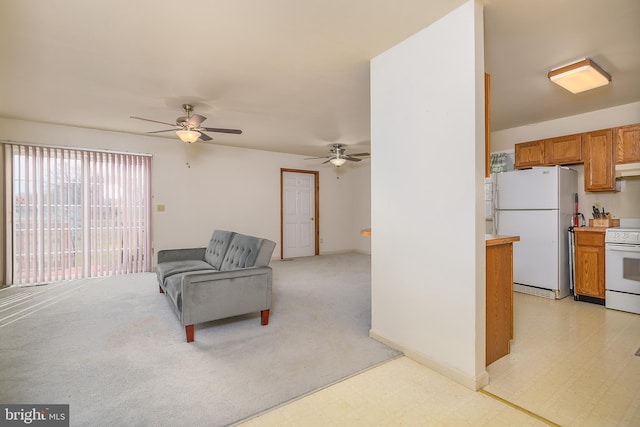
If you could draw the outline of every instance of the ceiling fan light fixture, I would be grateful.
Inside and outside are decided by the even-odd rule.
[[[576,62],[551,70],[548,74],[548,78],[555,83],[567,90],[575,94],[606,85],[611,81],[611,76],[590,59],[585,58]]]
[[[334,158],[329,161],[334,165],[334,166],[339,167],[345,164],[347,160],[343,158]]]
[[[201,134],[200,132],[192,130],[179,130],[177,131],[176,132],[177,136],[184,142],[189,143],[194,143],[200,138]]]

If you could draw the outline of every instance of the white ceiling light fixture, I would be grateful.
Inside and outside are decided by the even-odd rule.
[[[176,132],[177,136],[184,142],[189,143],[194,143],[200,138],[201,134],[200,132],[193,130],[179,130],[177,131]]]
[[[175,124],[163,121],[161,121],[134,116],[130,116],[131,118],[150,122],[164,124],[173,128],[162,130],[147,132],[153,134],[167,132],[175,132],[181,141],[188,143],[194,143],[199,140],[205,142],[212,141],[212,138],[203,132],[216,132],[234,134],[242,134],[242,131],[238,129],[212,128],[202,126],[202,122],[207,119],[205,116],[193,113],[194,107],[190,104],[183,104],[182,107],[187,115],[176,118]]]
[[[346,154],[345,149],[345,145],[337,143],[329,145],[331,155],[327,156],[321,157],[306,158],[305,160],[321,159],[326,159],[322,164],[330,163],[336,167],[340,167],[344,165],[347,161],[356,162],[360,162],[362,159],[359,157],[366,156],[370,156],[370,154],[366,153]]]
[[[555,83],[567,90],[575,94],[606,85],[611,81],[611,76],[589,58],[585,58],[576,62],[551,70],[548,74],[548,78]]]
[[[337,157],[330,160],[330,161],[334,166],[339,167],[345,164],[347,160],[344,158]]]

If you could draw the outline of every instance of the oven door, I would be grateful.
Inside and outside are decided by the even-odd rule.
[[[640,246],[610,243],[606,243],[606,277],[605,286],[607,290],[616,291],[640,295]]]

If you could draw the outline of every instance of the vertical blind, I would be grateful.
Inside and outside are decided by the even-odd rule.
[[[12,208],[11,231],[8,235],[8,246],[13,259],[6,279],[13,284],[36,284],[55,281],[151,271],[150,212],[150,156],[34,146],[5,144],[9,185],[7,193]]]

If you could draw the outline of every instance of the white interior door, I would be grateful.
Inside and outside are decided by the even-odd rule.
[[[316,255],[315,228],[315,179],[316,175],[311,173],[289,172],[283,172],[282,179],[282,215],[283,239],[282,246],[284,258],[311,256]]]

